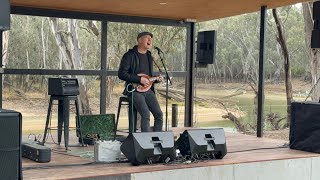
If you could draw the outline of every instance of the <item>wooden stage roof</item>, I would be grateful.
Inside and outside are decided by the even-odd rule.
[[[253,12],[259,11],[261,6],[266,6],[270,8],[285,6],[301,2],[305,2],[309,0],[89,0],[16,0],[10,0],[12,6],[16,6],[51,9],[58,10],[98,13],[133,16],[148,17],[177,20],[190,20],[203,21],[210,20]]]

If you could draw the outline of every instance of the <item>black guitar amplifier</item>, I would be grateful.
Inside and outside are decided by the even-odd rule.
[[[34,142],[22,142],[22,157],[23,157],[27,158],[36,162],[44,163],[52,161],[51,160],[51,149],[45,146],[43,146]]]
[[[49,78],[48,81],[48,95],[63,96],[70,96],[79,95],[79,84],[77,79],[75,78]]]
[[[290,133],[289,137],[290,141],[290,148],[293,149],[306,151],[320,153],[320,103],[316,102],[293,102],[291,105],[291,112]]]

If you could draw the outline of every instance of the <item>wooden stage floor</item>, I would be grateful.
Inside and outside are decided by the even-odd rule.
[[[129,162],[111,163],[105,163],[101,164],[91,163],[95,161],[91,158],[82,158],[78,156],[70,155],[70,152],[85,153],[93,150],[93,146],[85,147],[71,147],[67,156],[64,145],[61,146],[50,144],[50,137],[47,145],[54,149],[51,154],[52,155],[51,162],[47,163],[36,163],[23,157],[23,177],[25,180],[44,179],[107,179],[108,176],[115,177],[135,173],[160,171],[178,169],[200,167],[217,166],[233,164],[268,161],[291,159],[315,157],[319,157],[320,154],[305,152],[281,147],[287,142],[282,140],[259,138],[252,136],[234,133],[226,133],[226,135],[228,154],[221,160],[212,160],[200,161],[196,163],[184,164],[159,164],[132,166]],[[174,131],[178,131],[182,132],[182,128]]]

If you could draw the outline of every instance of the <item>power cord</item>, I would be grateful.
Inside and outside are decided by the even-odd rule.
[[[65,153],[65,151],[60,151],[56,149],[52,149],[54,148],[50,149],[52,150],[52,154],[53,153],[69,156],[74,157],[78,157],[79,159],[79,156]]]
[[[28,140],[36,142],[38,144],[42,143],[40,141],[40,140],[42,136],[41,134],[35,135],[37,134],[32,134],[32,133],[28,135]],[[34,136],[32,139],[31,136]]]
[[[23,171],[37,169],[48,169],[57,168],[70,167],[81,166],[94,165],[98,163],[95,162],[88,162],[90,163],[74,164],[67,164],[59,165],[61,164],[57,165],[41,166],[24,167],[22,169]]]
[[[237,151],[227,152],[230,153],[235,153],[242,152],[255,151],[260,150],[271,149],[275,149],[288,148],[288,147],[285,143],[284,145],[275,147],[261,148],[248,149],[244,150]]]
[[[201,162],[205,162],[216,158],[214,156],[212,153],[203,153],[205,154],[196,155],[198,154],[192,155],[186,155],[184,156],[180,155],[176,157],[173,161],[164,162],[164,165],[171,165],[192,164]],[[93,162],[78,164],[70,164],[43,166],[23,167],[23,171],[37,169],[50,169],[57,168],[70,167],[83,166],[87,166],[100,164],[104,164],[123,163],[127,163],[130,161],[126,160],[128,161],[105,162]],[[251,151],[267,149],[271,149],[288,148],[286,143],[284,145],[276,147],[264,148],[247,149],[247,150],[236,151],[228,152],[229,153],[234,153]],[[57,150],[53,149],[52,148],[53,152],[54,153],[71,156],[75,157],[79,157],[78,156],[67,154]],[[149,164],[152,165],[156,165],[156,163],[154,164]]]
[[[35,134],[29,134],[28,136],[28,140],[33,140],[29,137],[32,135],[34,136],[34,137],[33,141],[37,141],[37,136]]]
[[[48,133],[50,134],[51,139],[54,144],[59,145],[59,144],[55,142],[53,136],[51,132],[51,130],[50,128]],[[48,136],[47,137],[48,139]],[[47,141],[47,140],[46,139],[46,141]]]
[[[186,155],[182,156],[181,154],[178,156],[172,161],[163,164],[168,165],[173,165],[188,164],[202,162],[204,162],[209,160],[216,159],[213,153],[207,152],[209,153],[196,154],[190,155]],[[235,153],[244,152],[261,150],[268,149],[273,149],[288,148],[288,144],[287,143],[283,144],[283,145],[275,147],[261,148],[247,149],[245,150],[228,152],[228,154]]]
[[[50,134],[51,139],[54,144],[58,145],[58,143],[56,143],[54,139],[51,131],[52,129],[51,130],[52,124],[52,114],[50,115],[49,124],[48,132],[45,139],[45,141],[46,143],[49,137]],[[60,105],[58,101],[58,106],[61,105],[61,103]],[[51,108],[51,112],[48,113],[53,113],[52,112],[52,110]]]

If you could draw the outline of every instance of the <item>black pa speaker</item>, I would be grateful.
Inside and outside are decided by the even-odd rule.
[[[317,1],[313,3],[313,16],[314,24],[314,28],[312,32],[311,41],[311,48],[320,48],[320,1]]]
[[[21,137],[22,117],[20,113],[15,111],[0,109],[0,135],[1,139],[0,148],[0,175],[1,179],[12,180],[22,179],[21,162]]]
[[[197,57],[197,61],[201,64],[213,64],[215,60],[216,48],[216,31],[205,31],[201,32],[198,32],[197,45],[197,54],[196,52]]]
[[[312,29],[311,44],[311,48],[315,48],[319,49],[320,47],[320,29],[314,29],[313,31]],[[320,20],[319,21],[320,23]]]
[[[225,135],[223,128],[216,128],[212,129],[199,129],[185,130],[180,136],[176,143],[176,148],[179,149],[181,154],[185,156],[186,155],[197,157],[199,157],[203,154],[209,154],[213,156],[212,158],[218,159],[222,159],[227,153],[227,151]]]
[[[9,30],[10,28],[10,4],[9,0],[1,0],[0,3],[0,30],[5,31],[5,30]]]
[[[140,133],[130,133],[123,143],[120,148],[121,151],[133,165],[138,165],[146,163],[162,162],[166,162],[172,160],[176,157],[176,153],[174,147],[174,134],[171,132],[144,132]]]
[[[320,20],[320,1],[317,1],[313,3],[313,20]]]
[[[289,147],[292,149],[300,150],[304,151],[320,153],[320,103],[316,102],[293,102],[291,105],[291,118],[290,127],[289,142],[290,140]]]

